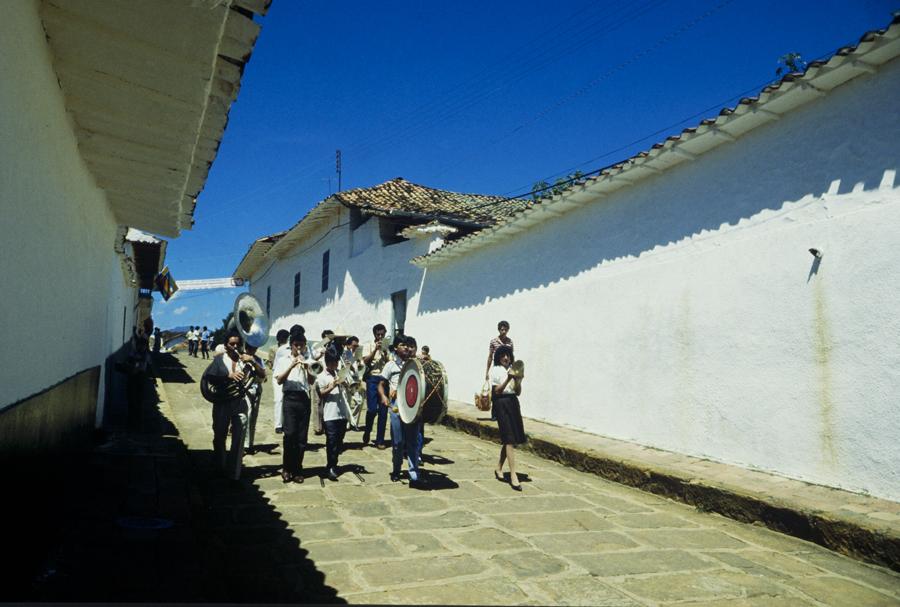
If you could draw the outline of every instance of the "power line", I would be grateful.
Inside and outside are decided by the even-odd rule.
[[[551,113],[576,99],[606,80],[621,72],[627,67],[637,62],[676,39],[735,0],[725,0],[659,39],[649,46],[643,48],[625,60],[619,63],[585,84],[573,92],[561,97],[518,126],[485,144],[482,148],[492,147],[538,121]],[[457,162],[446,165],[436,176],[445,175],[449,169],[457,167],[466,158],[461,156]]]
[[[585,46],[595,39],[641,16],[650,10],[663,4],[669,0],[651,0],[636,9],[626,3],[621,11],[606,11],[596,19],[585,19],[573,30],[561,32],[563,44],[545,43],[536,47],[531,41],[518,48],[538,52],[525,53],[511,52],[506,57],[516,58],[512,65],[507,65],[499,76],[490,68],[483,69],[474,76],[442,92],[438,103],[428,102],[413,111],[420,113],[415,122],[409,123],[385,137],[372,137],[346,149],[345,153],[357,154],[359,158],[371,150],[395,141],[412,131],[420,130],[432,122],[443,121],[496,94],[505,87],[521,80],[530,73],[536,71]],[[238,201],[282,190],[306,178],[324,166],[324,160],[316,159],[305,165],[291,176],[276,183],[270,182],[256,189],[220,203],[220,209],[206,216],[207,219],[229,211],[232,204]],[[560,30],[569,22],[596,5],[589,4],[536,35],[545,35],[549,32]],[[596,26],[613,20],[622,14],[624,18],[601,29]],[[476,94],[462,95],[457,91],[473,88]],[[495,86],[491,88],[485,87],[483,82],[489,78]],[[577,38],[586,31],[590,31],[587,37]]]

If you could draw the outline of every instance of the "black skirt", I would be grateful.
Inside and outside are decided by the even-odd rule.
[[[492,401],[493,413],[497,420],[502,444],[511,444],[516,445],[525,443],[526,439],[523,422],[521,415],[519,401],[515,394],[492,395]]]

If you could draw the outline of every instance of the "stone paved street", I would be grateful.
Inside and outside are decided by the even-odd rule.
[[[432,489],[423,492],[389,480],[390,452],[360,447],[360,433],[348,432],[348,450],[340,457],[344,471],[338,483],[318,479],[324,460],[324,436],[309,435],[315,450],[305,455],[306,483],[285,485],[278,476],[282,445],[272,426],[271,384],[267,384],[257,430],[257,442],[264,450],[245,458],[245,477],[238,485],[254,499],[240,499],[224,479],[207,482],[201,490],[208,509],[210,533],[222,535],[223,560],[240,556],[240,564],[230,565],[238,600],[262,600],[267,584],[291,583],[297,596],[303,596],[304,576],[317,576],[341,598],[351,603],[633,605],[680,604],[727,605],[900,605],[900,575],[858,562],[809,543],[715,515],[594,477],[528,454],[519,454],[524,493],[517,493],[491,476],[499,446],[440,426],[426,426],[425,467]],[[166,412],[174,423],[196,462],[205,462],[211,449],[210,405],[200,397],[198,383],[205,362],[180,354],[177,359],[186,369],[164,368]],[[284,571],[255,570],[252,554],[265,555],[264,562],[276,561]],[[291,552],[299,552],[315,569],[292,565]]]

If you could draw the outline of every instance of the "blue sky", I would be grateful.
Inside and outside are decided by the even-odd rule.
[[[194,229],[169,242],[166,260],[176,280],[230,276],[254,239],[292,226],[310,207],[336,190],[335,149],[343,150],[343,188],[368,187],[398,176],[430,187],[487,194],[514,195],[527,192],[533,183],[580,169],[586,172],[629,156],[754,92],[774,78],[780,55],[796,51],[809,61],[856,42],[865,31],[886,26],[899,3],[880,0],[759,1],[719,0],[634,0],[622,2],[561,1],[345,2],[274,0],[247,68],[220,150],[197,206]],[[157,297],[153,315],[161,328],[192,324],[219,326],[240,289],[180,293],[166,304]]]

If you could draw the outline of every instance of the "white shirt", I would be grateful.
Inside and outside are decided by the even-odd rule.
[[[368,368],[369,374],[373,376],[382,376],[382,369],[388,361],[391,354],[384,349],[382,349],[379,353],[375,354]],[[360,347],[363,347],[363,353],[364,357],[368,357],[376,348],[376,342],[371,342]]]
[[[509,370],[500,365],[494,365],[491,369],[489,377],[491,387],[502,385],[508,376]],[[511,379],[503,391],[503,394],[515,394],[515,381]]]
[[[335,388],[327,394],[320,396],[320,402],[323,406],[323,421],[329,421],[345,419],[349,419],[350,413],[344,388],[339,386]],[[321,390],[325,390],[334,379],[327,369],[316,378],[316,386]]]
[[[299,391],[308,392],[309,386],[307,380],[305,368],[301,365],[297,365],[292,369],[282,385],[283,392],[294,391]],[[289,354],[277,361],[273,372],[276,377],[282,375],[291,365],[293,361]]]
[[[388,381],[391,390],[397,391],[402,368],[401,363],[404,362],[395,358],[385,364],[381,372],[381,377]]]

